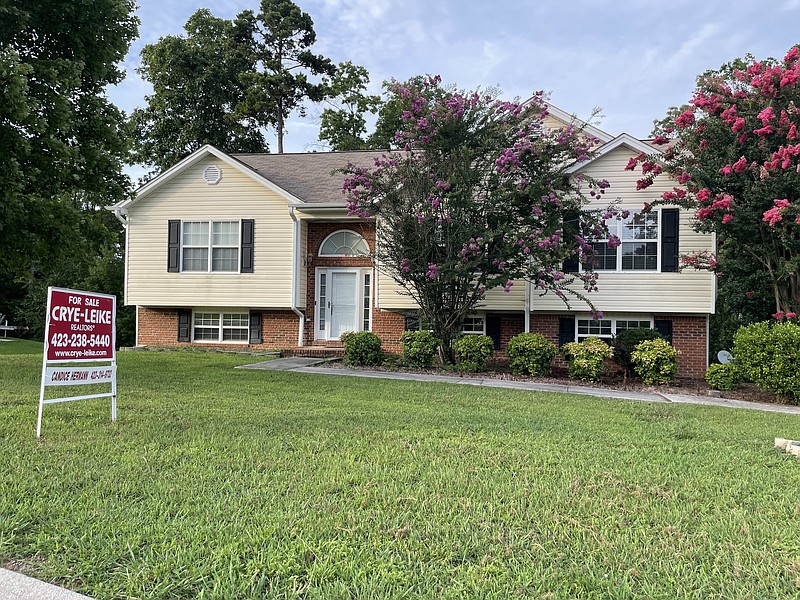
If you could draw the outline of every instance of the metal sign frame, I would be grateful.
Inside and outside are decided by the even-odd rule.
[[[60,288],[50,286],[48,290],[45,334],[42,367],[41,382],[36,431],[36,438],[40,437],[44,405],[70,401],[111,397],[111,421],[116,421],[117,382],[116,377],[116,296],[85,291]],[[111,391],[107,392],[45,399],[45,388],[51,386],[69,386],[110,383]],[[53,292],[66,295],[75,306],[63,309],[53,305]],[[76,333],[70,335],[51,331],[54,322],[64,323],[65,319]],[[94,346],[96,341],[105,351],[102,357],[96,358],[92,350],[85,350],[86,345]],[[49,358],[51,347],[56,341],[63,358]],[[107,319],[106,311],[98,308],[101,301],[107,306],[110,300],[110,323]],[[97,324],[106,326],[99,329],[104,333],[96,334],[83,332],[92,332]],[[91,366],[75,366],[74,363],[111,363]],[[110,349],[106,339],[110,334]],[[60,318],[54,320],[56,312]]]

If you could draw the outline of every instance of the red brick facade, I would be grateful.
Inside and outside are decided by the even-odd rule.
[[[707,317],[674,316],[666,315],[656,315],[655,319],[670,319],[673,324],[672,345],[681,353],[678,357],[678,375],[684,377],[703,378],[708,367],[707,354]]]
[[[178,342],[178,310],[171,308],[151,308],[139,306],[138,311],[137,345],[146,346],[185,346],[196,345],[211,347],[222,347],[228,349],[239,347],[264,350],[279,349],[290,349],[297,346],[299,327],[299,317],[291,311],[262,311],[262,344],[222,344],[211,342]]]
[[[661,315],[654,315],[655,319],[672,320],[672,344],[680,353],[678,360],[678,376],[682,377],[699,378],[703,377],[707,368],[707,336],[706,317]],[[575,316],[567,314],[531,314],[531,331],[541,334],[558,346],[559,342],[559,318]],[[556,360],[556,366],[566,366],[560,355]]]

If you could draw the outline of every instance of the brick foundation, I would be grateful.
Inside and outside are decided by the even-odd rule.
[[[707,367],[707,330],[705,317],[661,315],[654,315],[655,319],[666,319],[671,320],[673,325],[672,344],[680,353],[678,360],[678,377],[699,378],[704,377]],[[533,313],[531,317],[531,332],[539,333],[555,344],[559,344],[559,318],[575,316],[567,313],[559,315]],[[554,366],[561,367],[566,367],[566,363],[560,355],[554,360]]]
[[[655,319],[670,319],[673,323],[672,345],[681,353],[678,357],[678,377],[704,378],[707,367],[707,332],[706,317],[673,316],[667,315],[656,315]]]
[[[228,349],[278,349],[283,350],[297,347],[299,318],[293,311],[262,311],[262,344],[224,344],[209,342],[177,342],[178,326],[178,314],[177,309],[151,308],[139,306],[138,311],[138,322],[137,345],[148,346],[168,346],[172,347],[189,346],[195,346],[218,347]]]

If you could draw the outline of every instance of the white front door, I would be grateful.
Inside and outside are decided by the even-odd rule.
[[[339,339],[340,335],[346,331],[358,331],[358,304],[359,277],[357,272],[341,272],[331,270],[329,274],[329,306],[328,311],[329,319],[327,339]]]

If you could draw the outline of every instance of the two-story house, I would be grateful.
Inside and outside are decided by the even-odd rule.
[[[413,300],[399,292],[398,284],[375,267],[371,257],[375,242],[375,224],[348,215],[339,170],[348,164],[371,165],[380,152],[285,154],[227,154],[206,145],[137,190],[135,197],[111,207],[126,229],[125,304],[137,306],[136,344],[154,346],[200,345],[272,348],[298,353],[335,345],[344,331],[372,330],[382,338],[385,349],[400,350],[399,337],[406,327],[418,327]],[[660,208],[639,216],[642,205],[675,185],[665,177],[646,191],[636,190],[636,175],[624,169],[630,157],[656,150],[651,146],[626,134],[614,137],[591,126],[590,131],[601,143],[594,158],[570,168],[610,182],[609,194],[633,213],[627,220],[611,223],[623,243],[615,249],[604,248],[599,264],[599,291],[592,294],[593,303],[605,313],[601,320],[593,320],[587,308],[574,301],[570,309],[555,295],[540,296],[530,285],[517,285],[508,294],[499,288],[489,292],[483,304],[464,325],[464,333],[486,333],[501,352],[511,336],[523,331],[540,332],[559,344],[592,336],[609,339],[624,328],[645,326],[659,329],[680,350],[679,375],[702,377],[707,365],[708,317],[714,311],[715,285],[712,273],[678,269],[678,254],[713,249],[713,237],[693,232],[690,223],[692,213],[674,208]],[[569,122],[570,116],[552,106],[553,126]]]

